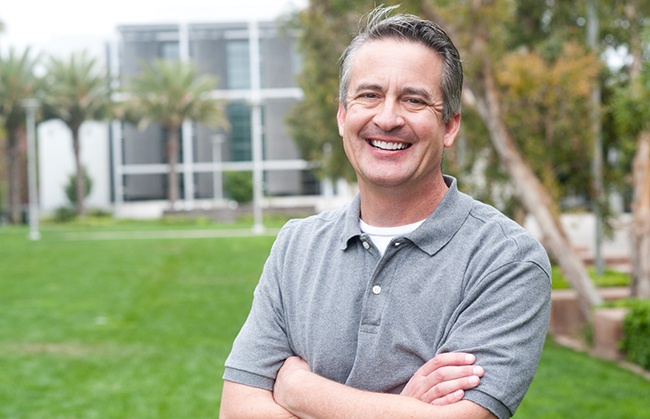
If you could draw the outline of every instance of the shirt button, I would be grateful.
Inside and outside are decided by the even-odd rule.
[[[381,293],[381,286],[377,285],[374,285],[372,289],[373,294],[377,295]]]
[[[363,242],[363,246],[367,251],[370,247],[370,244],[366,241]]]

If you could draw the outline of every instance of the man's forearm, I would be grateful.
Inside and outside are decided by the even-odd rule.
[[[410,397],[399,395],[368,392],[352,388],[321,377],[307,370],[295,370],[286,376],[280,377],[276,384],[274,395],[276,402],[295,415],[303,419],[336,418],[433,418],[490,418],[494,417],[489,411],[471,401],[464,401],[444,406],[435,406]]]
[[[224,381],[219,417],[223,419],[296,419],[296,417],[274,401],[272,393],[269,391],[227,381]]]

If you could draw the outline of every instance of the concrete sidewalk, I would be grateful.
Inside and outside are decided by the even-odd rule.
[[[277,235],[280,229],[275,228],[266,228],[261,232],[257,232],[252,229],[230,229],[190,230],[162,230],[120,231],[107,231],[99,232],[89,231],[64,233],[60,236],[67,241],[102,240],[117,240],[156,239],[190,239],[213,238],[224,238],[245,237],[266,236],[273,237]]]

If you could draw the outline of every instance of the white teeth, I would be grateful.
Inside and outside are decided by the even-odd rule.
[[[372,142],[371,140],[371,145],[377,148],[388,150],[402,150],[407,148],[407,144],[401,143],[387,142],[383,141],[373,140]]]

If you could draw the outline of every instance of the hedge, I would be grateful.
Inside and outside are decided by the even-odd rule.
[[[647,370],[650,370],[650,300],[639,300],[632,304],[629,311],[624,320],[623,326],[624,332],[624,336],[621,342],[621,349],[625,351],[627,360],[640,366]]]

